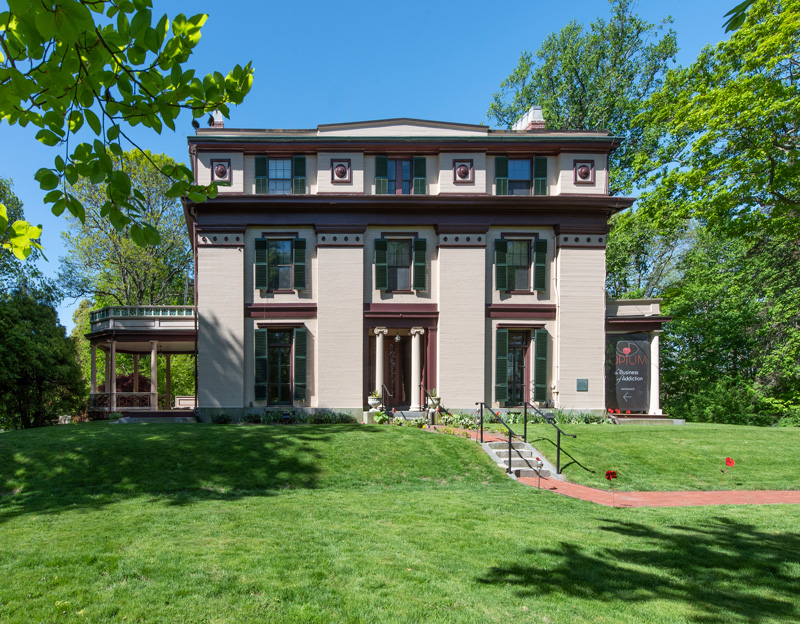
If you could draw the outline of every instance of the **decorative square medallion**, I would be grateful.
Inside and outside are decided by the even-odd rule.
[[[335,184],[342,184],[351,183],[351,163],[350,159],[331,159],[331,182]]]
[[[595,184],[595,171],[594,160],[574,160],[574,184]]]
[[[470,159],[466,160],[453,160],[453,176],[454,184],[470,184],[474,182],[473,160]]]
[[[211,181],[223,184],[231,184],[232,180],[231,163],[231,159],[212,159],[210,164],[211,172]]]

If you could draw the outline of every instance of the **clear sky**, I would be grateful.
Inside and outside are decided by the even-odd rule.
[[[609,4],[604,0],[584,0],[580,2],[511,1],[406,2],[393,5],[374,1],[324,2],[307,0],[303,2],[179,0],[154,0],[154,23],[162,13],[209,14],[199,46],[189,65],[202,74],[217,70],[224,74],[235,65],[252,61],[255,69],[253,88],[241,106],[233,109],[226,127],[267,128],[313,128],[322,123],[403,117],[470,123],[489,123],[486,114],[493,93],[516,65],[522,50],[536,51],[545,37],[573,20],[588,24],[599,17],[608,18]],[[0,176],[12,179],[30,221],[44,226],[43,242],[49,262],[40,264],[45,274],[54,276],[65,252],[60,235],[67,222],[54,216],[42,204],[43,193],[32,178],[38,167],[51,166],[57,150],[36,143],[34,128],[11,127],[0,123]],[[678,37],[680,65],[689,65],[704,46],[724,40],[723,15],[740,0],[640,0],[636,11],[648,21],[658,23],[670,14]],[[133,134],[142,147],[165,153],[180,161],[187,160],[186,134],[193,133],[188,114],[178,119],[177,132],[158,135],[144,130]],[[76,301],[63,301],[59,313],[61,322],[70,329]]]

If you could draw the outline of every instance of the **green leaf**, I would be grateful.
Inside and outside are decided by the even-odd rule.
[[[55,189],[58,185],[59,181],[59,177],[49,169],[43,168],[38,170],[34,177],[40,184],[40,189],[48,191]]]
[[[148,245],[157,245],[161,243],[161,238],[160,234],[156,228],[148,224],[143,224],[143,233],[145,241]]]
[[[71,132],[77,132],[82,126],[84,122],[84,117],[82,113],[77,110],[72,110],[69,116],[68,125]]]
[[[120,129],[119,125],[113,125],[107,130],[106,135],[109,141],[114,141],[118,138],[120,133]]]
[[[8,222],[7,208],[4,204],[0,203],[0,235],[4,234],[7,228]]]
[[[102,126],[100,121],[95,113],[90,109],[84,107],[84,114],[87,122],[95,134],[99,136],[102,132]]]
[[[48,146],[54,146],[61,142],[60,137],[50,130],[46,129],[41,129],[36,135],[36,139],[42,143]]]

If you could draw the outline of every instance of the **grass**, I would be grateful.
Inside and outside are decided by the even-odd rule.
[[[614,487],[628,491],[667,491],[735,489],[800,489],[800,470],[796,464],[800,443],[800,428],[774,428],[704,424],[688,424],[680,426],[654,425],[563,425],[561,430],[578,436],[574,439],[562,436],[561,470],[570,481],[595,487],[608,488],[604,472],[611,469],[619,471]],[[556,432],[550,425],[534,425],[528,427],[528,441],[555,464]],[[730,470],[725,464],[725,457],[732,457],[736,463]],[[728,469],[721,486],[722,469]]]
[[[157,425],[126,426],[97,423],[0,435],[0,622],[509,622],[692,622],[715,623],[787,622],[800,620],[795,590],[800,577],[800,513],[792,506],[655,509],[610,509],[525,487],[505,477],[473,443],[463,439],[412,429],[371,426],[244,427]]]

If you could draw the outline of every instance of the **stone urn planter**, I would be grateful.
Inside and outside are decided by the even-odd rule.
[[[369,396],[368,399],[368,403],[371,409],[375,409],[380,405],[381,401],[381,397],[377,396]]]
[[[429,398],[429,406],[433,409],[435,409],[439,407],[441,401],[440,397],[436,396],[432,396],[430,397]]]

